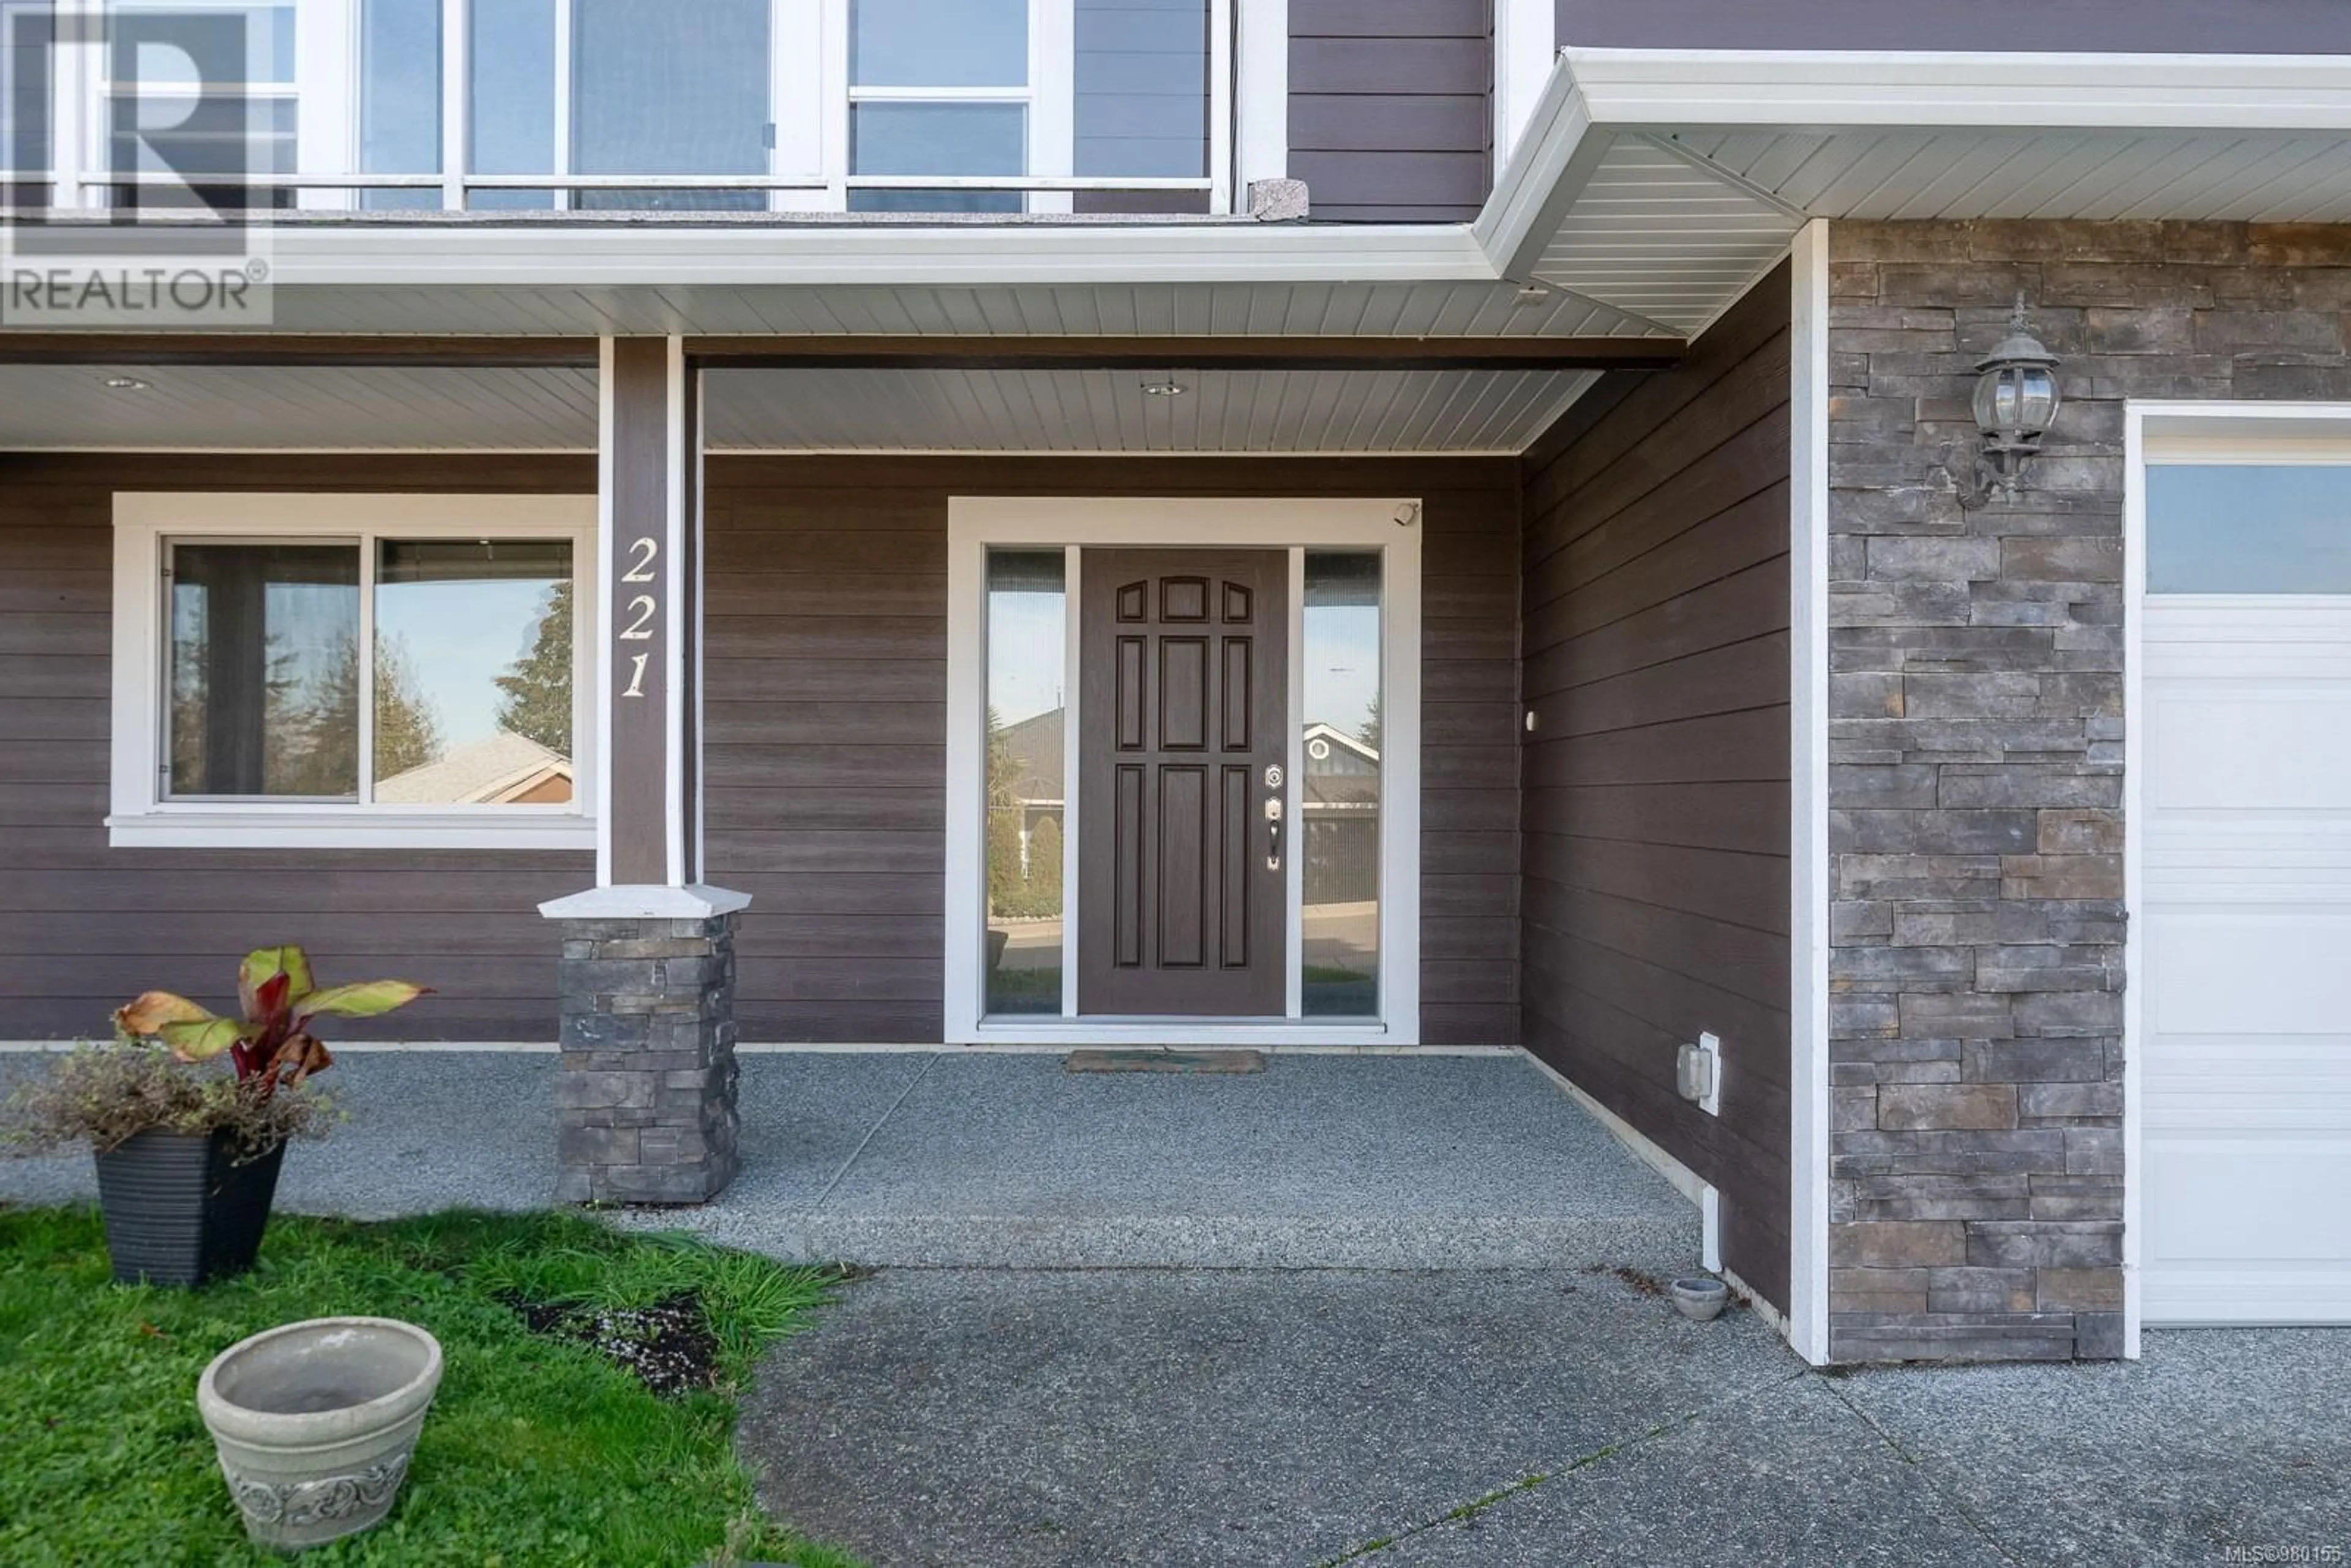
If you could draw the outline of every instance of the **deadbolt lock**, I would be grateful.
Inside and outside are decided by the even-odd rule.
[[[1284,781],[1284,770],[1280,764],[1267,766],[1265,772],[1265,784],[1268,789],[1279,789]]]

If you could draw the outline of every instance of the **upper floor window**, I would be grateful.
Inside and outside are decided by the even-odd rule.
[[[219,185],[248,191],[255,204],[317,210],[474,208],[1001,212],[1205,212],[1229,207],[1229,0],[104,0],[110,33],[105,47],[54,49],[52,149],[23,132],[14,167],[57,171],[59,205],[105,206],[172,184],[188,162],[158,157],[154,135],[213,147]],[[208,47],[177,50],[172,29],[199,22]],[[229,105],[196,97],[235,73]]]

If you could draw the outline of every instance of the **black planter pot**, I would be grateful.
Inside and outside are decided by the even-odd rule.
[[[261,1157],[242,1165],[234,1163],[230,1134],[217,1132],[207,1136],[147,1131],[95,1157],[101,1208],[116,1281],[192,1287],[249,1270],[258,1251],[285,1153],[283,1143]]]

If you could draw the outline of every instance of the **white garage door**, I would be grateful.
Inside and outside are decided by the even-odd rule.
[[[2147,1323],[2351,1322],[2351,466],[2283,461],[2258,465],[2159,465],[2147,469],[2147,595],[2143,613],[2141,976],[2143,1315]]]

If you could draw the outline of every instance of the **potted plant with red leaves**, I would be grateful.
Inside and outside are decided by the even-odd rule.
[[[313,1029],[319,1019],[381,1017],[425,994],[425,988],[392,979],[319,988],[302,948],[289,946],[255,950],[239,967],[239,1015],[220,1016],[172,992],[149,991],[115,1012],[116,1042],[61,1057],[48,1076],[20,1090],[12,1102],[15,1142],[34,1149],[81,1142],[92,1146],[114,1277],[119,1281],[193,1286],[249,1269],[258,1249],[288,1139],[324,1133],[331,1108],[305,1084],[332,1061]]]

